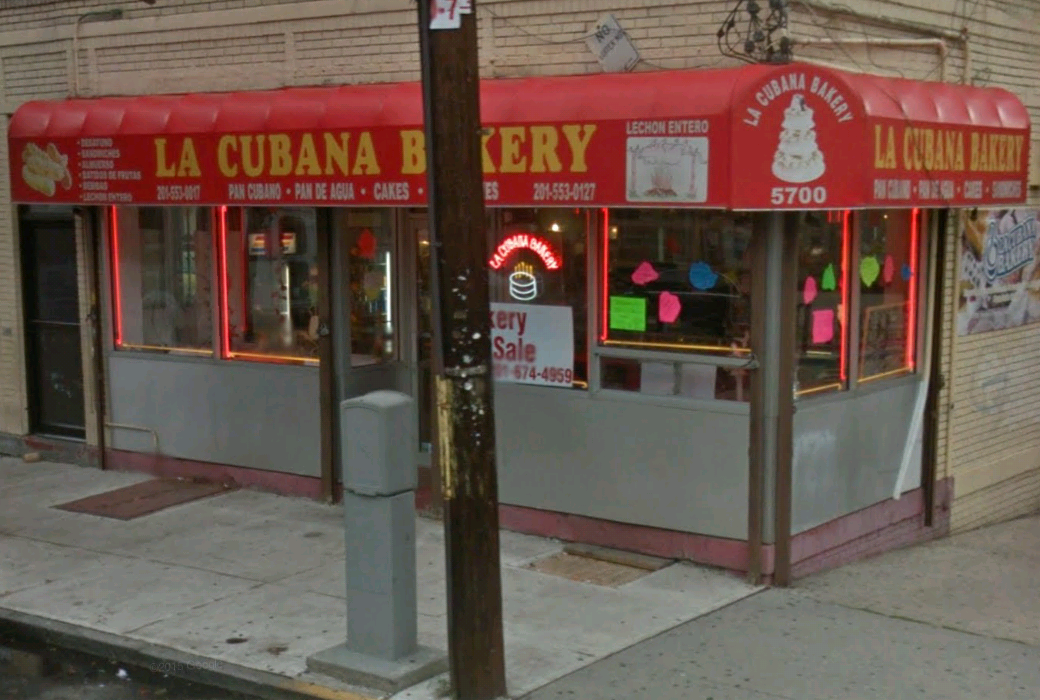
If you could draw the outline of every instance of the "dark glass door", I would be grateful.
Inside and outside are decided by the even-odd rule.
[[[61,213],[50,211],[45,215],[33,215],[32,211],[23,209],[20,224],[22,253],[27,356],[26,360],[31,432],[79,438],[85,437],[85,411],[79,309],[75,226],[71,209]]]

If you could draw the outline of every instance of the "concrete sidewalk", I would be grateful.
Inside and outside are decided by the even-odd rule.
[[[0,618],[25,629],[47,630],[53,639],[207,682],[268,697],[379,697],[378,691],[350,687],[306,670],[306,657],[346,639],[344,531],[341,507],[243,490],[189,503],[126,522],[56,510],[52,506],[145,480],[147,476],[0,458]],[[757,591],[729,574],[677,563],[627,582],[592,584],[537,570],[531,565],[559,560],[563,554],[558,542],[503,531],[501,543],[507,673],[510,696],[521,695],[647,638],[745,597]],[[420,644],[444,650],[446,635],[443,534],[440,522],[420,518],[417,527]],[[441,677],[397,694],[402,698],[424,700],[438,696],[446,680]]]
[[[528,700],[653,698],[659,700],[1029,700],[1040,698],[1040,595],[1036,586],[1040,565],[1040,517],[1030,517],[890,553],[799,581],[793,590],[772,589],[685,624],[533,692]]]

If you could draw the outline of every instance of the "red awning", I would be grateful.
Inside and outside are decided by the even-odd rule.
[[[1015,204],[1025,199],[1030,125],[1027,112],[1017,98],[1005,90],[884,78],[796,64],[707,71],[681,71],[482,81],[485,193],[491,206],[677,206],[754,209]],[[425,159],[420,85],[408,83],[234,93],[109,98],[27,103],[17,110],[9,126],[13,200],[21,202],[108,204],[297,204],[343,206],[416,206],[425,203]]]

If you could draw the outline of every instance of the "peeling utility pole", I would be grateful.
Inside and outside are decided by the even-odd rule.
[[[462,0],[418,0],[426,143],[433,308],[437,455],[442,481],[446,555],[448,610],[448,656],[453,694],[460,700],[489,700],[506,696],[499,544],[498,511],[487,263],[488,251],[485,222],[475,3]]]

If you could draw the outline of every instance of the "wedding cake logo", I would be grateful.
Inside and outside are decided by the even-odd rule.
[[[629,137],[627,141],[626,191],[628,201],[655,202],[669,201],[680,202],[703,202],[707,201],[708,177],[708,139],[704,137],[684,137],[668,138],[646,137]]]
[[[785,182],[797,184],[808,183],[818,179],[824,174],[826,168],[823,155],[817,143],[814,112],[806,103],[804,95],[795,93],[789,106],[785,109],[778,146],[773,160],[772,171],[777,178]]]

